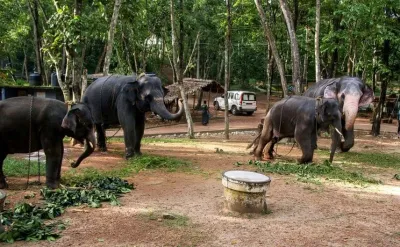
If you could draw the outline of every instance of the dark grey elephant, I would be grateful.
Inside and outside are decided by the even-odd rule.
[[[270,142],[266,156],[267,159],[272,159],[274,145],[283,138],[294,138],[299,145],[302,151],[302,157],[297,161],[300,163],[307,163],[312,162],[314,151],[317,141],[317,129],[323,129],[327,130],[332,124],[332,140],[330,158],[330,162],[332,162],[335,151],[340,142],[340,135],[338,131],[341,129],[341,115],[337,101],[332,99],[312,99],[308,97],[300,96],[291,96],[281,100],[274,104],[265,117],[263,126],[259,140],[256,144],[253,151],[254,155],[257,160],[261,160],[264,148]]]
[[[100,151],[106,151],[106,139],[105,130],[111,126],[120,125],[124,132],[124,139],[126,150],[126,159],[135,155],[141,155],[141,140],[144,134],[145,122],[145,113],[149,111],[153,111],[163,118],[169,120],[175,120],[180,118],[183,113],[183,108],[181,102],[179,102],[179,111],[175,114],[170,113],[166,108],[164,101],[164,96],[166,89],[162,87],[161,80],[155,76],[141,76],[137,78],[134,76],[126,76],[114,75],[99,78],[92,83],[87,89],[84,96],[83,101],[90,109],[96,127],[97,137],[97,144]]]
[[[364,106],[370,104],[374,98],[374,91],[369,87],[360,79],[356,77],[349,77],[345,76],[345,77],[326,79],[320,81],[308,89],[304,94],[304,96],[316,98],[321,96],[328,99],[336,99],[339,103],[340,108],[343,113],[342,118],[342,133],[344,136],[344,142],[341,143],[340,147],[343,152],[349,151],[354,146],[354,125],[359,106]]]
[[[22,96],[8,99],[0,101],[0,188],[6,188],[7,184],[4,176],[2,167],[4,160],[8,154],[34,152],[43,149],[46,156],[46,185],[51,188],[55,188],[59,186],[61,168],[64,149],[63,144],[63,138],[66,136],[71,136],[83,144],[85,140],[85,148],[84,152],[72,166],[75,167],[79,165],[81,161],[87,157],[93,152],[95,144],[94,128],[89,110],[84,104],[74,104],[68,112],[67,106],[61,101],[50,99]]]

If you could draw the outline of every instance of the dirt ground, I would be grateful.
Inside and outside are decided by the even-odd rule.
[[[400,196],[400,181],[394,180],[393,175],[400,172],[400,169],[364,169],[363,173],[382,180],[383,184],[379,185],[358,186],[342,182],[324,181],[320,185],[298,181],[295,176],[271,174],[266,174],[272,180],[266,196],[269,213],[261,215],[245,214],[241,215],[224,210],[223,205],[224,200],[221,173],[227,170],[246,170],[255,171],[255,166],[235,166],[235,162],[247,162],[251,157],[245,147],[255,137],[248,135],[232,135],[230,140],[225,141],[215,137],[202,137],[188,143],[165,143],[157,142],[142,145],[142,153],[173,157],[191,162],[195,166],[192,170],[184,172],[169,172],[157,170],[150,170],[139,172],[126,179],[135,184],[136,189],[122,197],[120,207],[111,206],[104,203],[102,208],[69,208],[60,219],[68,222],[68,226],[62,233],[62,237],[54,242],[17,242],[11,246],[400,246],[400,218],[399,214]],[[399,151],[400,140],[391,135],[375,138],[359,132],[356,137],[356,144],[351,152],[369,152],[394,153]],[[82,163],[80,167],[93,167],[99,169],[114,169],[124,165],[123,154],[124,144],[114,142],[109,144],[109,151],[105,153],[96,152]],[[39,187],[31,186],[28,191],[24,190],[26,179],[9,178],[8,200],[15,202],[23,200],[23,195],[31,191],[38,192]],[[296,147],[287,155],[292,145],[278,144],[278,159],[296,159],[302,154]],[[63,165],[63,171],[71,169],[68,164],[82,152],[80,147],[71,147],[67,145]],[[187,224],[182,226],[171,225],[161,217],[163,213],[177,214],[187,219]],[[329,139],[320,138],[318,142],[319,148],[328,148],[330,144]],[[326,158],[315,154],[314,161],[320,161]],[[244,115],[242,121],[249,119]],[[224,151],[216,153],[217,148]],[[29,202],[36,199],[24,199]]]

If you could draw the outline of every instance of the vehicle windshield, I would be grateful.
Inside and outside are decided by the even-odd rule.
[[[243,94],[243,101],[256,101],[256,95],[254,94],[247,93]]]

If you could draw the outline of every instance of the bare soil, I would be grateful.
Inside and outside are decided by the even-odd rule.
[[[382,179],[383,185],[358,186],[342,182],[322,181],[321,185],[300,182],[293,176],[267,174],[272,180],[267,194],[268,214],[258,215],[227,212],[223,207],[224,200],[221,173],[227,170],[241,169],[255,171],[254,167],[248,166],[235,167],[235,162],[246,162],[252,158],[245,148],[255,136],[234,135],[227,142],[217,138],[198,138],[194,143],[151,143],[142,145],[142,153],[173,157],[191,162],[195,168],[187,172],[169,172],[157,170],[142,171],[127,178],[128,182],[135,183],[136,189],[121,198],[122,207],[115,207],[104,204],[102,208],[95,209],[85,208],[69,208],[60,219],[69,222],[66,230],[62,231],[62,237],[54,242],[17,242],[11,246],[400,246],[400,219],[399,215],[400,195],[400,181],[394,180],[393,175],[400,172],[399,169],[376,169],[372,167],[363,169],[363,173]],[[390,153],[399,152],[400,141],[392,134],[378,138],[358,133],[356,139],[356,144],[351,152],[371,152]],[[80,167],[93,167],[99,169],[114,169],[124,165],[123,152],[125,146],[121,143],[110,143],[108,153],[96,152],[82,163]],[[34,192],[38,194],[39,186],[31,186],[25,191],[25,179],[9,178],[8,207],[19,201],[33,202],[38,200],[38,196],[32,199],[22,198],[27,193]],[[288,155],[291,145],[278,144],[278,159],[296,159],[302,154],[296,146]],[[71,169],[69,163],[83,151],[79,146],[71,147],[67,145],[63,165],[63,171]],[[161,217],[164,212],[187,217],[187,224],[180,225],[169,222]],[[317,145],[321,148],[328,148],[330,143],[329,139],[320,138]],[[315,154],[314,161],[320,161],[325,158]],[[260,118],[252,118],[255,128]],[[244,116],[241,121],[247,121],[248,117]],[[224,151],[216,153],[217,148]]]

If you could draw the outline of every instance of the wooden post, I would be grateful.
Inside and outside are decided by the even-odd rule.
[[[210,104],[210,103],[211,89],[211,87],[208,94],[208,108]]]

